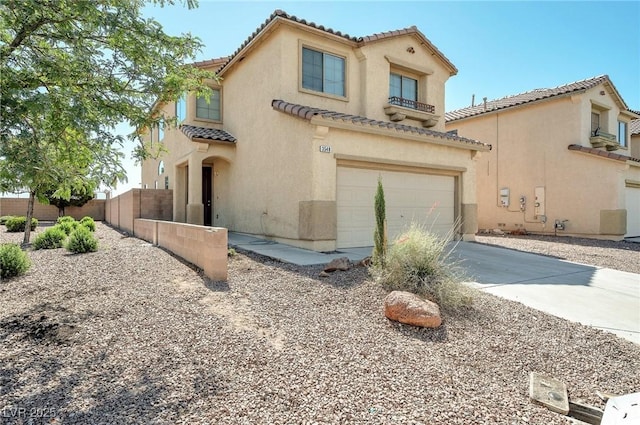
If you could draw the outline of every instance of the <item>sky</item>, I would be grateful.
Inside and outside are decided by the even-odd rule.
[[[630,109],[640,110],[640,1],[609,2],[549,1],[328,1],[320,2],[308,1],[282,2],[264,1],[234,2],[211,0],[199,0],[199,8],[190,10],[177,0],[178,5],[161,7],[149,5],[143,9],[143,16],[157,20],[168,34],[175,35],[190,33],[200,38],[206,47],[193,59],[197,61],[230,55],[277,9],[355,37],[415,26],[458,68],[458,74],[449,79],[445,88],[446,111],[470,106],[472,94],[478,103],[484,97],[490,100],[541,88],[554,87],[604,74],[608,75]],[[128,146],[125,150],[129,183],[117,185],[114,196],[140,185],[140,168],[135,166]],[[129,132],[127,126],[121,126],[118,131]]]

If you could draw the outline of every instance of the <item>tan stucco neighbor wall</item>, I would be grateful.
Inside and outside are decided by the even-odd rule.
[[[447,123],[447,130],[457,130],[460,136],[478,139],[492,145],[492,150],[481,155],[477,163],[478,227],[482,230],[500,229],[510,231],[523,229],[536,233],[552,233],[614,239],[621,239],[626,226],[622,211],[625,207],[624,182],[631,172],[626,162],[567,149],[569,145],[576,144],[590,148],[590,118],[592,101],[610,108],[606,130],[615,134],[619,108],[609,94],[600,94],[602,87],[596,87],[583,93],[546,100]],[[509,206],[501,206],[501,190],[508,190]],[[555,230],[555,220],[564,221],[565,230]],[[627,148],[614,152],[629,156]],[[526,199],[521,209],[520,199],[523,195]],[[542,197],[536,201],[536,193]]]
[[[65,215],[70,216],[78,220],[86,216],[92,217],[95,221],[102,221],[105,217],[105,200],[99,199],[93,199],[81,207],[72,207],[74,206],[65,207]],[[29,200],[25,198],[0,198],[0,216],[26,216]],[[59,212],[58,207],[48,204],[43,204],[35,200],[33,212],[33,217],[41,221],[53,221],[57,220]]]

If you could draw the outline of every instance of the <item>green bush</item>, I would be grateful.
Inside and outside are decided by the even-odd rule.
[[[8,218],[5,224],[8,232],[24,232],[26,225],[26,217],[22,216]],[[35,230],[38,224],[38,220],[32,217],[31,222],[31,231]]]
[[[95,232],[96,226],[94,220],[90,217],[86,216],[82,218],[79,223],[84,226],[88,228],[91,232]]]
[[[8,278],[24,274],[30,267],[31,263],[26,253],[16,244],[0,244],[0,279]]]
[[[33,244],[33,248],[37,250],[42,249],[54,249],[62,247],[63,243],[67,236],[64,230],[57,226],[49,228],[43,232],[38,235],[35,239]]]
[[[74,220],[72,221],[68,220],[64,220],[55,225],[54,228],[57,228],[65,232],[66,235],[70,235],[72,231],[74,231],[79,225],[79,223]]]
[[[66,249],[74,253],[81,253],[92,252],[97,250],[98,241],[87,227],[83,226],[78,226],[70,235],[67,241],[66,245]]]
[[[60,216],[62,217],[58,217],[56,223],[59,224],[65,222],[75,222],[75,220],[73,217],[69,216]]]
[[[4,225],[8,219],[13,218],[13,216],[1,216],[0,219],[0,225]]]
[[[387,254],[385,267],[372,267],[371,271],[375,278],[385,287],[390,290],[399,290],[411,292],[425,297],[437,303],[445,309],[454,309],[472,304],[473,290],[462,283],[464,276],[459,266],[449,258],[451,252],[448,246],[453,237],[453,230],[447,237],[440,237],[426,230],[421,226],[413,224],[408,231],[397,237]]]

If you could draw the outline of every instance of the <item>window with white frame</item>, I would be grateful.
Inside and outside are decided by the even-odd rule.
[[[196,118],[217,121],[221,121],[221,96],[220,89],[212,89],[208,102],[204,96],[197,97],[196,102]]]
[[[628,125],[627,122],[622,121],[618,121],[618,126],[617,141],[620,146],[624,147],[628,146],[627,145]]]
[[[158,142],[162,142],[162,141],[164,137],[164,129],[165,125],[164,120],[160,120],[158,123]]]
[[[302,49],[302,88],[339,96],[345,96],[345,58],[304,47]]]
[[[187,109],[187,98],[186,93],[183,93],[177,100],[175,104],[175,114],[178,124],[185,120],[186,119]]]

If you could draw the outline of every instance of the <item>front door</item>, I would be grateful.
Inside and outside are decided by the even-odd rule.
[[[212,226],[212,167],[202,167],[202,202],[204,206],[204,226]]]

